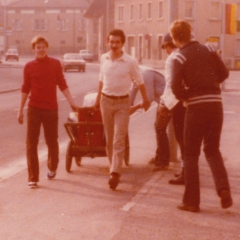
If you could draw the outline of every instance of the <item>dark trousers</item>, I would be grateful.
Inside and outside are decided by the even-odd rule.
[[[181,151],[182,159],[183,159],[184,152],[183,143],[184,121],[185,114],[186,108],[182,106],[184,105],[180,101],[171,111],[171,115],[168,116],[164,116],[157,114],[157,120],[156,118],[155,128],[157,140],[157,147],[155,161],[156,159],[156,165],[162,165],[166,166],[169,165],[170,154],[169,143],[167,134],[166,130],[170,120],[171,120],[172,117],[173,122],[174,130],[177,142],[178,142]]]
[[[230,189],[229,185],[228,178],[221,154],[219,150],[220,138],[223,120],[223,114],[222,103],[216,102],[211,103],[204,103],[194,104],[187,107],[185,122],[184,139],[184,144],[185,154],[184,158],[185,180],[185,190],[183,198],[183,203],[187,205],[196,206],[200,205],[200,196],[199,173],[198,162],[202,141],[204,144],[204,152],[208,163],[212,172],[218,196],[222,189]]]
[[[37,150],[38,146],[41,125],[43,126],[45,139],[48,147],[48,167],[50,171],[56,171],[58,165],[59,159],[58,133],[58,110],[48,110],[29,107],[27,113],[27,132],[26,149],[27,153],[28,175],[29,173],[28,180],[30,182],[39,182],[39,165],[38,154]]]

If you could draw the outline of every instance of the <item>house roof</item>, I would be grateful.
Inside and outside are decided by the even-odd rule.
[[[26,9],[39,8],[78,8],[83,8],[87,9],[89,5],[89,1],[85,0],[22,0],[10,4],[9,3],[8,8],[22,8]]]
[[[87,18],[98,18],[103,15],[104,12],[106,8],[108,2],[107,1],[109,0],[94,0],[91,4],[86,11],[83,16]]]

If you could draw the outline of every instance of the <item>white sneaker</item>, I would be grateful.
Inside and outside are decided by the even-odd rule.
[[[29,182],[28,184],[29,188],[37,188],[38,187],[37,182]]]

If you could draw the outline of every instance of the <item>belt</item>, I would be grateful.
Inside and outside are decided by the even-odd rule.
[[[118,96],[108,95],[107,95],[103,93],[102,94],[103,96],[113,99],[121,99],[129,97],[128,93],[127,95]]]

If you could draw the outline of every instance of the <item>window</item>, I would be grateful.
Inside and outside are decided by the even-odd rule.
[[[236,41],[236,49],[235,47],[236,51],[235,49],[235,55],[240,57],[240,38],[237,38]],[[239,67],[240,67],[240,66],[239,65]]]
[[[140,3],[139,6],[139,20],[142,20],[143,18],[143,14],[142,3]]]
[[[240,3],[238,3],[237,6],[237,14],[236,18],[239,22],[240,20]]]
[[[146,40],[147,42],[147,59],[151,59],[152,53],[151,51],[152,47],[151,37]]]
[[[36,31],[46,31],[47,29],[47,23],[48,23],[46,19],[34,19],[33,22],[33,30]]]
[[[68,28],[69,22],[69,20],[67,19],[59,19],[58,22],[58,26],[57,30],[60,31],[67,31],[69,27]]]
[[[147,17],[148,15],[147,19],[152,19],[152,3],[150,2],[148,2],[148,13]]]
[[[134,6],[135,5],[131,4],[130,9],[130,20],[133,21],[134,19]]]
[[[14,21],[13,19],[12,29],[15,31],[22,31],[23,29],[23,21],[20,19],[15,19]]]
[[[185,18],[189,19],[193,19],[194,17],[194,1],[185,1]]]
[[[237,28],[236,31],[239,32],[240,32],[240,3],[238,3],[237,6],[237,15],[236,16],[237,22],[236,26],[237,24]]]
[[[124,20],[124,6],[119,6],[118,9],[118,20],[119,22],[123,22]]]
[[[158,6],[158,18],[161,19],[163,18],[163,1],[159,1]]]
[[[220,20],[221,18],[221,14],[220,9],[221,11],[220,5],[221,7],[220,2],[216,1],[212,1],[211,3],[210,1],[210,10],[209,15],[210,13],[210,19],[215,20]]]
[[[143,36],[139,36],[138,43],[138,60],[140,64],[142,62],[143,54]]]
[[[162,46],[163,40],[162,36],[159,36],[158,39],[158,60],[162,60],[163,59],[162,56]]]

